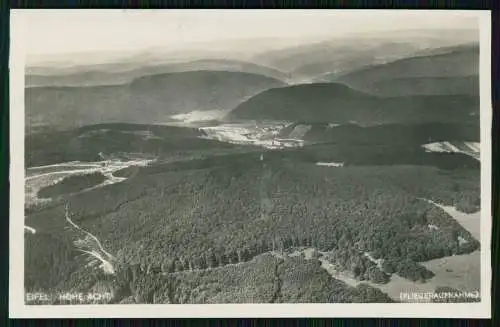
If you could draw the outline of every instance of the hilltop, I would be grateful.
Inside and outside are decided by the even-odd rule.
[[[239,119],[262,120],[266,119],[277,120],[334,123],[380,124],[385,123],[462,122],[470,121],[472,115],[476,114],[479,109],[479,101],[477,97],[463,95],[459,96],[448,96],[444,95],[434,96],[415,96],[383,98],[367,94],[338,83],[317,83],[278,88],[265,91],[255,96],[241,104],[228,114],[227,119]]]
[[[183,62],[163,63],[150,64],[146,63],[140,64],[124,64],[120,65],[112,63],[108,64],[102,64],[88,65],[80,67],[68,67],[45,69],[28,68],[28,72],[25,77],[25,84],[27,87],[58,86],[88,86],[115,85],[126,84],[137,78],[142,77],[161,74],[197,71],[215,71],[238,72],[256,74],[283,81],[287,79],[287,75],[275,69],[252,63],[243,61],[223,59],[202,59],[198,60]]]

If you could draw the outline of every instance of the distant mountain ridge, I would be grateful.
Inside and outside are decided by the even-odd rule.
[[[442,77],[467,76],[474,75],[479,73],[479,47],[474,43],[469,45],[463,45],[459,47],[453,47],[437,49],[429,52],[420,52],[411,57],[398,60],[389,63],[364,67],[346,74],[338,76],[345,77],[363,74],[371,74],[371,77],[381,78],[410,77],[422,77],[437,76]]]
[[[152,123],[166,122],[190,113],[220,112],[215,120],[228,111],[227,119],[274,119],[290,121],[309,120],[313,122],[372,124],[396,123],[412,121],[416,123],[445,121],[460,122],[477,118],[479,85],[478,74],[478,45],[473,43],[460,43],[456,32],[450,32],[450,40],[416,31],[414,36],[405,38],[402,34],[340,38],[263,52],[252,57],[252,62],[230,59],[209,58],[182,62],[144,63],[144,59],[133,58],[123,64],[115,62],[85,67],[72,67],[55,68],[56,75],[42,69],[42,75],[30,74],[26,76],[27,86],[26,95],[27,123],[31,127],[50,125],[70,127],[107,122]]]
[[[380,81],[376,81],[367,86],[354,85],[358,88],[375,95],[386,96],[401,96],[424,95],[466,95],[477,96],[479,93],[479,78],[476,74],[472,76],[444,77],[420,77],[398,78],[391,79]]]
[[[290,74],[296,79],[307,79],[328,72],[349,71],[369,64],[373,64],[381,60],[389,60],[409,56],[419,49],[407,43],[396,43],[391,42],[382,44],[367,40],[363,43],[355,42],[351,40],[343,40],[335,42],[322,42],[317,44],[300,46],[295,48],[280,50],[263,54],[254,58],[255,62],[279,69]]]
[[[33,62],[29,62],[26,71],[30,77],[26,83],[35,86],[59,86],[75,80],[65,80],[68,76],[50,80],[44,79],[48,74],[54,78],[58,75],[87,74],[87,79],[96,76],[96,72],[118,73],[120,78],[125,71],[139,70],[133,77],[144,75],[142,70],[150,71],[146,74],[174,72],[178,69],[193,69],[187,66],[204,64],[210,62],[228,70],[242,71],[259,74],[295,83],[306,81],[323,74],[334,73],[345,73],[369,65],[384,63],[424,53],[438,52],[441,47],[455,46],[478,40],[478,31],[466,29],[448,30],[404,30],[388,32],[379,31],[350,35],[334,36],[326,40],[326,36],[305,39],[261,38],[248,40],[240,39],[194,44],[190,44],[184,49],[173,49],[166,47],[159,47],[132,53],[83,53],[60,57],[54,56]],[[215,66],[194,69],[215,70]],[[111,76],[103,74],[99,78],[109,80]],[[80,86],[84,81],[77,80]],[[253,65],[264,66],[262,69]]]
[[[129,64],[115,64],[117,63],[73,67],[44,69],[33,69],[29,70],[25,77],[25,85],[29,87],[52,86],[86,86],[117,85],[129,83],[133,80],[141,77],[161,74],[197,71],[219,71],[236,72],[256,74],[284,81],[288,78],[288,75],[275,69],[248,62],[234,60],[220,59],[202,59],[204,60],[158,64],[135,65]]]
[[[394,61],[389,63],[369,66],[358,69],[345,74],[328,74],[317,78],[317,82],[336,82],[346,84],[356,89],[373,94],[386,96],[413,95],[464,94],[473,95],[479,95],[479,47],[475,44],[471,44],[453,47],[424,51],[413,57]]]
[[[447,31],[443,30],[425,30],[423,31],[395,31],[389,35],[375,32],[357,35],[351,37],[335,38],[329,40],[271,51],[264,52],[253,57],[254,62],[279,69],[290,74],[297,81],[306,81],[323,74],[343,74],[366,66],[382,64],[427,53],[438,52],[441,47],[458,47],[478,40],[478,31],[468,30]]]
[[[26,112],[27,126],[50,125],[72,127],[100,123],[114,122],[137,123],[158,123],[172,121],[171,115],[188,112],[211,110],[230,110],[246,99],[262,91],[270,88],[284,86],[283,82],[267,77],[250,73],[211,71],[192,71],[186,72],[154,75],[138,78],[127,84],[110,86],[74,87],[37,87],[25,89]]]

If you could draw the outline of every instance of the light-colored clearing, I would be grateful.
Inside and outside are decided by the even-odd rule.
[[[82,238],[74,242],[79,251],[88,255],[87,260],[89,266],[93,266],[100,262],[99,268],[103,269],[106,274],[114,274],[115,270],[112,263],[115,259],[113,255],[106,251],[97,237],[88,231],[82,228],[72,221],[71,216],[69,212],[69,207],[70,206],[66,205],[65,210],[65,218],[68,223],[73,227],[75,231],[82,233]]]
[[[145,166],[156,159],[133,159],[128,161],[112,160],[108,160],[97,162],[89,162],[85,163],[79,162],[71,162],[52,165],[28,168],[27,178],[25,180],[25,206],[29,207],[33,205],[50,201],[50,199],[42,199],[38,197],[38,192],[45,187],[56,184],[71,176],[84,175],[99,172],[103,174],[107,179],[102,183],[84,190],[85,191],[124,181],[126,178],[112,176],[114,172],[132,166]]]
[[[458,144],[453,144],[449,142],[434,142],[432,143],[425,144],[421,146],[428,152],[453,153],[462,153],[467,155],[477,160],[480,160],[480,143],[476,142],[463,142]]]
[[[33,234],[37,233],[35,232],[37,231],[33,228],[25,225],[24,228],[26,230],[32,233]]]
[[[380,290],[385,293],[393,299],[397,301],[401,300],[401,293],[410,292],[434,292],[437,287],[450,287],[457,290],[474,292],[480,290],[480,252],[476,251],[470,254],[449,256],[420,263],[436,275],[425,283],[415,282],[410,281],[395,274],[392,275],[388,284],[377,284],[367,281],[360,281],[355,279],[349,273],[337,270],[334,264],[330,262],[323,256],[320,257],[321,265],[333,278],[340,280],[351,286],[355,287],[362,283],[365,283]],[[479,239],[479,221],[480,213],[467,214],[459,211],[450,206],[443,206],[429,200],[422,199],[441,208],[454,218],[477,239]],[[312,256],[306,254],[315,250],[310,248],[293,251],[290,256],[304,255],[306,259]],[[364,253],[368,258],[379,265],[383,262],[383,259],[375,259],[368,253]],[[325,252],[319,252],[320,254],[325,255]],[[439,228],[432,225],[432,228]]]
[[[233,144],[252,145],[263,147],[269,149],[282,149],[288,147],[299,147],[304,145],[304,141],[296,138],[290,138],[286,139],[278,137],[282,129],[291,124],[287,122],[258,122],[253,123],[243,123],[223,124],[215,126],[201,127],[199,129],[204,135],[199,138],[221,141]]]
[[[336,167],[343,167],[344,165],[344,163],[342,162],[317,162],[316,165],[319,166]]]

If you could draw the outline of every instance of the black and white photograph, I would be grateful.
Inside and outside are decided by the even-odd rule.
[[[490,317],[491,155],[490,15],[483,11],[327,10],[13,10],[11,17],[11,155],[10,284],[11,314],[20,317],[137,316],[182,317],[258,315],[367,316],[413,316]]]

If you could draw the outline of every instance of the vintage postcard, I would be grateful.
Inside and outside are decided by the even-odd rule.
[[[326,10],[15,10],[11,12],[11,112],[10,316],[17,317],[490,317],[491,157],[490,13],[486,11]]]

